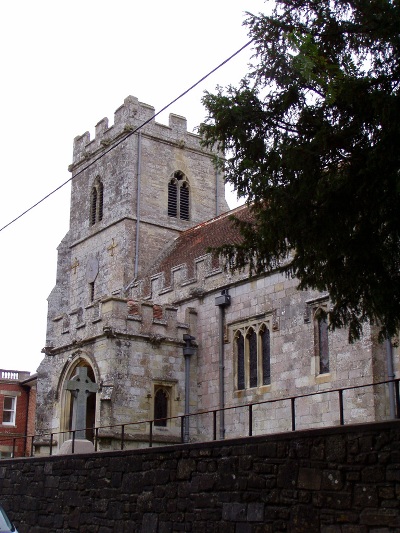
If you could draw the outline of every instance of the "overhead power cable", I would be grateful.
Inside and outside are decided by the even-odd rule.
[[[48,198],[81,174],[114,149],[126,140],[127,138],[136,133],[142,128],[180,99],[187,94],[211,75],[227,63],[252,43],[254,39],[252,39],[239,49],[233,54],[205,75],[181,94],[144,122],[135,129],[129,132],[121,139],[84,167],[78,172],[34,204],[8,223],[1,228],[0,227],[0,232],[7,228],[43,202]]]

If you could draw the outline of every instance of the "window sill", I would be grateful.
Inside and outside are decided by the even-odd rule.
[[[235,397],[239,397],[257,394],[255,395],[265,394],[271,392],[272,388],[272,384],[267,384],[269,385],[264,385],[256,387],[248,388],[239,390],[235,390],[234,393]]]
[[[332,378],[331,373],[327,373],[323,374],[320,374],[316,376],[316,383],[320,384],[321,383],[327,383],[332,381]]]

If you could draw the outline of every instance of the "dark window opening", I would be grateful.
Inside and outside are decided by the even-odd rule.
[[[96,283],[92,282],[90,283],[89,284],[89,298],[90,302],[93,302],[94,300],[95,288],[95,284]]]
[[[268,385],[271,383],[270,362],[270,332],[268,328],[264,328],[260,333],[261,340],[262,360],[262,385]]]
[[[249,351],[250,382],[250,388],[257,387],[258,383],[258,379],[257,378],[258,374],[257,355],[257,336],[254,330],[251,330],[248,335]]]
[[[154,403],[154,426],[167,427],[168,407],[168,395],[164,389],[158,389],[155,394]]]
[[[238,390],[245,390],[245,371],[244,348],[244,340],[243,336],[240,332],[236,339],[237,357],[237,364],[238,384],[237,386]]]
[[[329,373],[329,354],[328,331],[328,326],[327,321],[325,317],[318,317],[318,347],[320,367],[320,374]]]

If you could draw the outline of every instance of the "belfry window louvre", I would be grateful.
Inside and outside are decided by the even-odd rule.
[[[96,178],[95,182],[92,188],[90,198],[90,216],[89,218],[91,227],[95,224],[103,219],[103,185],[99,178]]]
[[[90,224],[93,225],[96,223],[97,201],[97,190],[94,186],[91,191],[90,208]]]
[[[181,220],[190,220],[190,202],[189,185],[185,175],[180,171],[176,171],[168,184],[168,216],[180,219]]]
[[[98,221],[101,221],[103,218],[103,185],[99,180],[98,187]]]
[[[180,188],[180,218],[183,220],[189,220],[189,190],[188,186],[186,182],[183,182]]]
[[[176,180],[171,180],[168,185],[168,216],[171,217],[177,217],[177,185],[175,181]]]
[[[268,322],[261,323],[242,327],[234,332],[234,343],[236,374],[236,386],[237,390],[241,390],[258,387],[271,384],[271,369],[270,365],[271,351],[271,343],[270,330]]]

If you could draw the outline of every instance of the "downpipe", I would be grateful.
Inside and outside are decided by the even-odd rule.
[[[225,354],[224,331],[225,317],[225,308],[229,306],[231,301],[227,288],[221,291],[221,295],[215,298],[215,305],[219,307],[219,331],[218,335],[219,343],[219,402],[220,424],[219,426],[220,440],[224,440],[225,436],[225,418],[224,414],[225,400],[224,401],[225,393],[224,385],[225,381],[225,368],[224,364]]]

